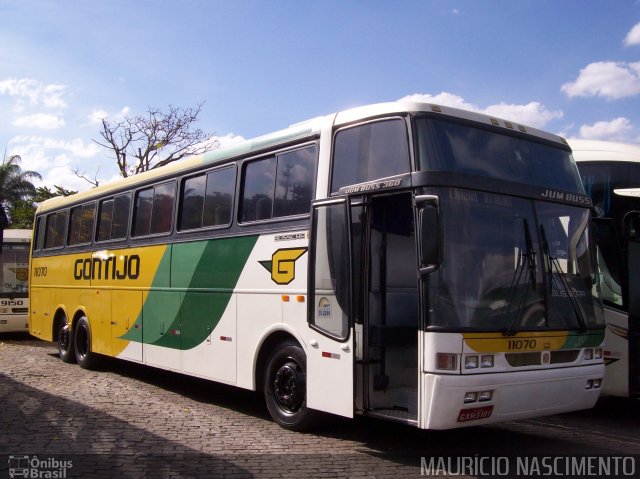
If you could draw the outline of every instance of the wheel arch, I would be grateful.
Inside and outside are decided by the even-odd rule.
[[[298,344],[306,355],[306,350],[303,345],[303,342],[291,331],[284,329],[276,329],[268,333],[263,339],[258,349],[258,353],[255,360],[254,367],[254,387],[256,391],[261,392],[264,388],[264,378],[265,372],[269,358],[278,345],[288,340],[292,341]]]

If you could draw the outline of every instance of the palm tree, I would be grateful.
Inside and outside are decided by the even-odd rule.
[[[21,156],[14,155],[4,159],[0,165],[0,240],[2,237],[2,232],[11,222],[11,212],[21,200],[27,200],[33,197],[36,193],[36,189],[31,180],[41,180],[41,175],[34,171],[22,171],[20,166]]]

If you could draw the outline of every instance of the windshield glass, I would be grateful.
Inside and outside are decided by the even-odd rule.
[[[29,246],[27,243],[21,244],[13,244],[5,243],[0,254],[0,296],[7,297],[26,296],[28,288],[29,258]]]
[[[419,170],[452,171],[551,188],[584,194],[579,174],[571,153],[563,149],[486,129],[471,127],[465,124],[429,118],[417,118],[416,123],[419,157]]]
[[[567,329],[581,329],[602,324],[601,312],[593,308],[592,271],[588,245],[588,210],[562,205],[548,204],[509,196],[459,189],[439,189],[441,223],[443,227],[443,258],[440,268],[428,277],[430,325],[439,327],[499,331],[512,334],[522,330]]]

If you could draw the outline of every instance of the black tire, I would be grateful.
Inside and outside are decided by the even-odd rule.
[[[284,428],[295,431],[302,431],[309,428],[313,423],[316,417],[316,413],[306,407],[306,356],[301,347],[293,341],[287,341],[280,344],[268,360],[265,373],[264,390],[266,404],[270,414],[276,423]]]
[[[67,318],[63,316],[58,323],[57,340],[58,338],[58,350],[60,359],[66,363],[76,363],[75,349],[74,346],[73,335],[69,328]]]
[[[74,329],[74,345],[76,361],[83,369],[95,369],[97,366],[99,361],[96,353],[92,352],[91,347],[91,332],[89,322],[87,318],[83,316],[77,322]]]

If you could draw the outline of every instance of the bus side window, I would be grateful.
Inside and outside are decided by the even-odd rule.
[[[206,227],[230,225],[235,187],[235,168],[226,167],[183,180],[181,195],[179,219],[179,230],[188,230]]]
[[[91,242],[91,237],[93,230],[95,207],[95,203],[89,203],[84,205],[72,208],[70,213],[69,232],[67,243],[69,245],[86,244]]]
[[[244,168],[243,194],[240,217],[243,222],[305,214],[309,213],[313,190],[317,159],[317,147],[315,144],[281,153],[275,156],[248,163]]]
[[[110,200],[105,200],[100,203],[100,212],[98,222],[97,241],[102,241],[109,240],[111,236],[113,209],[114,199],[108,199]]]
[[[272,217],[273,188],[274,188],[276,168],[276,157],[272,157],[248,163],[245,168],[243,195],[241,214],[241,221],[245,222],[250,221],[269,219]]]
[[[138,191],[136,195],[133,232],[133,237],[155,234],[167,233],[171,231],[171,227],[173,215],[173,206],[175,198],[175,182],[168,182],[153,187]]]
[[[331,191],[336,192],[342,187],[410,172],[410,161],[407,131],[404,120],[398,118],[389,120],[374,122],[338,131],[334,140],[334,150]]]
[[[218,226],[229,225],[231,221],[234,194],[235,190],[235,174],[236,170],[232,167],[213,171],[207,174],[206,191],[204,206],[203,226]]]
[[[277,169],[274,213],[275,217],[288,216],[309,213],[313,190],[317,154],[315,144],[314,146],[287,152],[277,156]]]
[[[64,244],[68,210],[63,210],[48,215],[46,221],[45,244],[45,249],[55,248],[64,246]]]

